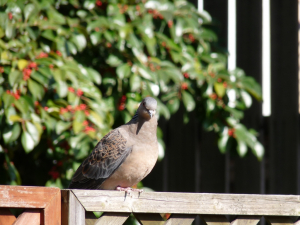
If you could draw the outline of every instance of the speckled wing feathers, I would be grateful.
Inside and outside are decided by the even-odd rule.
[[[93,151],[77,170],[73,178],[69,188],[79,188],[83,187],[87,189],[92,189],[97,188],[118,168],[127,157],[131,151],[131,147],[126,147],[126,140],[121,134],[118,129],[115,129],[102,138],[99,142],[95,147]]]

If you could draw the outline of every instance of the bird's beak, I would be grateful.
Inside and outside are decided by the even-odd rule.
[[[151,118],[155,115],[155,110],[148,110],[149,114]]]

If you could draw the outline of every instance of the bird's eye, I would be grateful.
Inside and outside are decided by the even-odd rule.
[[[145,102],[143,102],[143,106],[145,106]]]

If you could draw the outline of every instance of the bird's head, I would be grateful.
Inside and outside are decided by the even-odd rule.
[[[155,115],[157,106],[157,102],[154,98],[150,97],[147,97],[143,99],[138,109],[138,115],[144,119],[147,120],[149,120]]]

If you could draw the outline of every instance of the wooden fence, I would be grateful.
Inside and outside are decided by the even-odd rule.
[[[0,185],[0,225],[41,225],[61,225],[61,193],[59,188],[39,187],[17,186]],[[18,208],[25,209],[23,213],[16,218],[10,211],[9,208]]]
[[[84,190],[62,190],[62,225],[85,225],[98,225],[102,224],[109,225],[114,225],[123,224],[132,213],[139,222],[144,225],[172,225],[176,224],[185,225],[190,225],[198,214],[208,225],[225,225],[229,224],[238,225],[244,224],[251,225],[257,224],[263,216],[270,224],[283,225],[298,224],[297,220],[300,215],[300,197],[293,195],[260,195],[238,194],[220,194],[198,193],[184,193],[154,192],[134,193],[130,196],[124,194],[124,192],[112,191]],[[99,219],[94,216],[93,211],[97,211],[104,212]],[[172,215],[165,221],[161,215],[169,212]],[[228,221],[226,215],[233,215],[237,217],[232,221]]]

